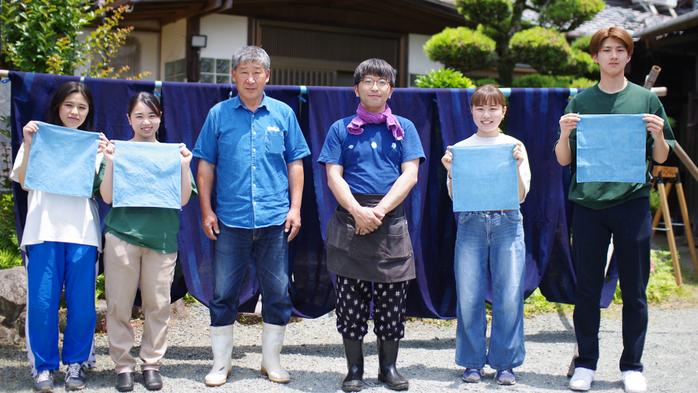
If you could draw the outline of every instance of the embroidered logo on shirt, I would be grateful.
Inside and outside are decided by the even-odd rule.
[[[276,126],[274,126],[272,125],[267,127],[267,132],[278,132],[281,130]]]

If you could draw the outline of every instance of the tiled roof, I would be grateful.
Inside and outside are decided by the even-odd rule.
[[[667,21],[673,19],[671,16],[662,14],[655,15],[648,11],[643,10],[639,7],[635,8],[631,8],[626,1],[606,1],[606,7],[591,20],[583,24],[576,29],[567,34],[574,37],[592,34],[599,29],[611,26],[621,26],[633,34],[647,28]]]

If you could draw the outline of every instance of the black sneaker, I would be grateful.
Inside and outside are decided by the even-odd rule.
[[[34,379],[33,384],[33,391],[38,392],[48,393],[53,391],[53,371],[45,370],[40,372],[32,378]]]
[[[68,365],[66,370],[65,377],[65,389],[69,391],[73,391],[80,390],[84,389],[86,385],[85,380],[85,373],[80,363],[73,363]]]

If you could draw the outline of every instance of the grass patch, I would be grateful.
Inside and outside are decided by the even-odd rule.
[[[574,306],[569,304],[557,303],[548,301],[542,294],[537,287],[532,294],[524,301],[524,313],[525,317],[530,317],[536,315],[553,312],[561,311],[573,311]]]
[[[198,303],[198,300],[193,296],[189,293],[188,292],[183,296],[183,300],[185,304],[190,305],[196,303]]]
[[[651,259],[653,262],[653,269],[650,275],[646,293],[649,304],[660,304],[668,302],[672,300],[679,300],[686,299],[698,289],[695,283],[689,283],[684,276],[684,285],[680,287],[677,286],[674,278],[672,261],[670,252],[663,250],[651,250]],[[550,302],[541,294],[539,289],[536,289],[524,303],[524,313],[526,317],[544,313],[564,311],[567,312],[573,312],[574,305]],[[620,285],[617,285],[613,300],[613,304],[622,304]]]
[[[651,271],[647,288],[647,299],[649,304],[659,304],[677,298],[687,298],[691,292],[691,288],[696,286],[687,284],[685,279],[682,287],[677,287],[674,276],[671,255],[670,251],[660,250],[652,250],[650,255],[653,263],[653,270]],[[613,302],[617,304],[622,304],[622,300],[620,286],[618,285],[615,292]]]
[[[21,256],[18,251],[4,249],[0,249],[0,269],[6,269],[15,267],[20,266],[23,264]]]

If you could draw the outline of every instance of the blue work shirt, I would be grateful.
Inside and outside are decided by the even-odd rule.
[[[401,173],[401,164],[419,158],[421,163],[425,160],[425,156],[419,135],[413,123],[409,120],[400,116],[395,116],[404,131],[404,139],[397,141],[385,124],[367,124],[363,126],[364,131],[359,135],[348,134],[347,126],[355,116],[350,116],[337,121],[330,127],[318,159],[319,164],[337,164],[343,166],[343,177],[353,194],[363,194],[386,195]]]
[[[287,164],[307,156],[310,152],[294,113],[290,107],[282,102],[264,95],[260,105],[255,112],[248,110],[237,96],[219,103],[210,109],[193,151],[193,155],[215,165],[216,197],[216,215],[223,224],[229,227],[252,229],[282,224],[285,220],[290,206]]]

